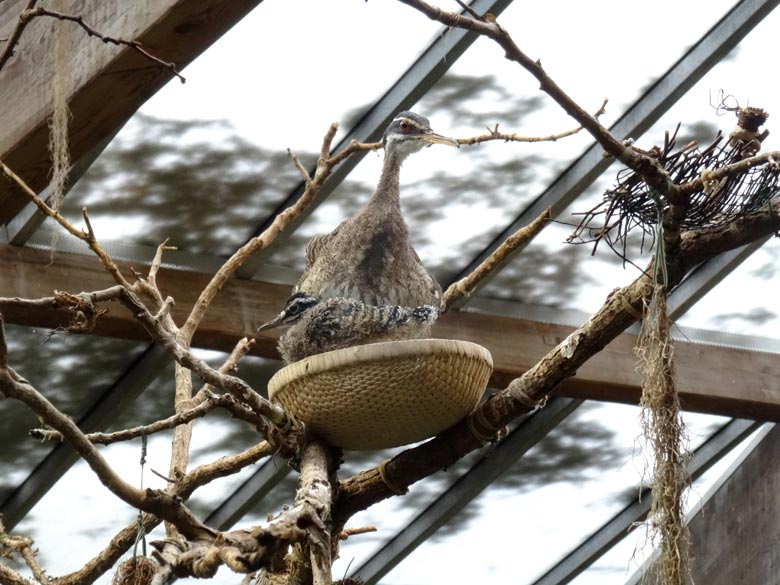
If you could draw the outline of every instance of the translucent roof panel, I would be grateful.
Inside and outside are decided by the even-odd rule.
[[[343,132],[367,104],[377,100],[439,31],[439,26],[402,5],[327,6],[311,1],[303,3],[264,2],[185,70],[187,84],[172,81],[143,107],[65,200],[64,212],[77,221],[82,207],[87,205],[100,238],[154,246],[167,237],[184,251],[225,255],[244,242],[301,179],[286,155],[287,146],[309,162],[330,122],[339,121]],[[445,278],[454,272],[453,263],[476,252],[591,139],[585,135],[552,144],[482,146],[407,163],[405,201],[415,202],[407,210],[421,253],[435,272]],[[558,37],[547,34],[538,23],[555,21],[558,4],[510,5],[501,20],[521,40],[528,53],[542,58],[549,71],[587,108],[595,111],[605,96],[612,100],[605,121],[613,120],[654,77],[661,73],[714,22],[729,4],[721,0],[693,20],[681,16],[667,23],[666,43],[659,47],[647,26],[632,32],[633,57],[623,56],[610,67],[585,68],[584,64],[600,62],[609,35],[596,35],[573,25],[560,31],[579,51],[560,51]],[[537,89],[535,81],[517,65],[502,60],[493,43],[481,39],[452,67],[452,76],[417,106],[439,124],[440,132],[464,136],[482,133],[486,125],[530,135],[544,135],[573,127],[566,115]],[[292,250],[299,250],[302,239],[331,225],[367,198],[378,174],[376,164],[355,173],[360,193],[348,186],[289,243]],[[326,47],[335,64],[331,67],[311,67],[311,47]],[[235,62],[235,54],[260,56],[244,71],[223,64]],[[296,22],[296,35],[280,37],[275,33],[279,22]],[[395,29],[418,42],[381,43]],[[651,67],[632,67],[637,51],[652,54]],[[631,18],[645,18],[659,7],[631,7]],[[299,264],[301,256],[282,251],[274,261]],[[626,17],[628,8],[613,0],[608,9]],[[614,68],[621,68],[620,83],[614,83]],[[451,229],[453,222],[468,226],[458,230]],[[575,11],[591,12],[585,7],[566,8]],[[480,221],[468,221],[480,210]],[[588,83],[580,76],[588,68]],[[305,47],[294,39],[307,38]],[[349,24],[359,17],[359,27]]]
[[[487,581],[494,582],[531,583],[570,550],[574,548],[635,497],[638,485],[648,478],[646,455],[641,452],[639,408],[612,404],[586,403],[506,471],[465,510],[445,525],[381,581],[390,585],[417,582],[435,566],[438,581],[459,584]],[[692,450],[725,421],[722,417],[685,414]],[[453,550],[469,550],[473,563],[452,563]],[[630,564],[629,556],[613,574],[625,574]],[[605,582],[620,583],[616,579]]]
[[[581,219],[581,213],[590,209],[599,201],[605,189],[613,185],[619,165],[615,163],[563,213],[560,219],[565,225],[551,225],[480,292],[484,296],[593,312],[598,309],[612,288],[628,285],[640,272],[629,264],[624,268],[623,261],[602,243],[592,257],[593,245],[570,246],[563,243]],[[748,104],[766,108],[771,114],[765,128],[772,128],[772,111],[780,109],[780,103],[769,81],[755,75],[749,64],[760,61],[780,19],[780,13],[773,12],[723,61],[701,80],[636,143],[644,149],[663,142],[665,131],[673,132],[678,123],[682,123],[677,140],[679,147],[695,138],[704,147],[713,140],[718,130],[728,133],[735,124],[734,114],[721,115],[714,109],[721,90],[734,96],[743,106]],[[636,236],[629,245],[627,257],[643,269],[653,254],[648,241],[643,242]],[[763,150],[777,149],[777,137],[771,132]],[[729,99],[729,104],[734,106],[734,99]]]

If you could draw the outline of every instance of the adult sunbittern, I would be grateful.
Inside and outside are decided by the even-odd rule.
[[[408,227],[402,215],[399,188],[400,167],[407,156],[433,144],[442,144],[460,147],[456,140],[433,133],[428,118],[406,111],[398,114],[384,133],[383,142],[385,152],[382,172],[374,194],[363,209],[337,226],[331,233],[314,237],[308,244],[306,250],[306,267],[293,292],[300,292],[320,298],[343,297],[359,300],[368,305],[395,305],[409,307],[424,305],[440,306],[442,294],[440,284],[426,270],[410,242]]]
[[[274,319],[260,326],[258,331],[286,325],[291,327],[280,337],[278,348],[283,360],[288,364],[319,353],[367,343],[429,337],[431,326],[438,316],[438,308],[430,305],[407,307],[384,305],[372,306],[353,299],[333,298],[322,300],[304,293],[295,293],[287,302],[282,312]]]

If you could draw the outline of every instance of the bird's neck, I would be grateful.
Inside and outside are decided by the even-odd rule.
[[[374,204],[379,203],[400,209],[400,192],[399,188],[400,178],[400,168],[404,158],[394,151],[390,151],[385,154],[382,171],[378,184],[372,198]]]

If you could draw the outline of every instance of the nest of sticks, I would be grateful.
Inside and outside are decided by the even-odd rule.
[[[776,195],[780,186],[780,161],[771,161],[767,164],[750,168],[719,180],[709,179],[713,171],[738,162],[756,154],[768,132],[758,134],[758,129],[769,116],[760,108],[741,108],[737,110],[738,125],[727,139],[720,132],[709,146],[701,149],[694,140],[678,149],[676,142],[680,124],[672,134],[667,133],[662,147],[655,146],[646,153],[656,159],[667,172],[672,183],[682,185],[701,177],[703,188],[690,196],[685,216],[679,222],[680,231],[693,230],[728,223],[744,215],[761,209]],[[663,194],[647,185],[640,175],[630,169],[623,169],[617,173],[615,185],[607,190],[598,205],[583,213],[577,213],[583,217],[567,240],[571,243],[593,243],[595,249],[602,240],[625,261],[629,235],[639,234],[641,250],[654,245],[661,216],[669,208]]]

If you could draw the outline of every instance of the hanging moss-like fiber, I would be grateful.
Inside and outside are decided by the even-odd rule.
[[[64,197],[67,177],[70,170],[70,159],[68,137],[68,127],[71,115],[68,103],[68,88],[70,72],[68,67],[70,56],[68,52],[67,38],[68,30],[65,23],[54,20],[54,55],[52,61],[54,69],[52,77],[52,91],[53,113],[49,123],[49,141],[48,146],[52,163],[50,199],[49,203],[54,210],[58,211]],[[51,252],[53,260],[59,232],[55,229],[52,233]],[[56,5],[55,8],[64,8]]]
[[[688,572],[689,550],[689,533],[684,521],[684,491],[689,483],[686,468],[688,454],[678,395],[674,384],[673,345],[669,335],[669,323],[666,300],[666,293],[662,285],[657,285],[646,311],[636,350],[639,361],[639,368],[644,378],[641,402],[642,411],[641,422],[645,439],[652,450],[653,464],[652,494],[653,500],[648,519],[648,529],[652,539],[660,538],[660,554],[655,567],[655,583],[665,585],[684,585]]]

